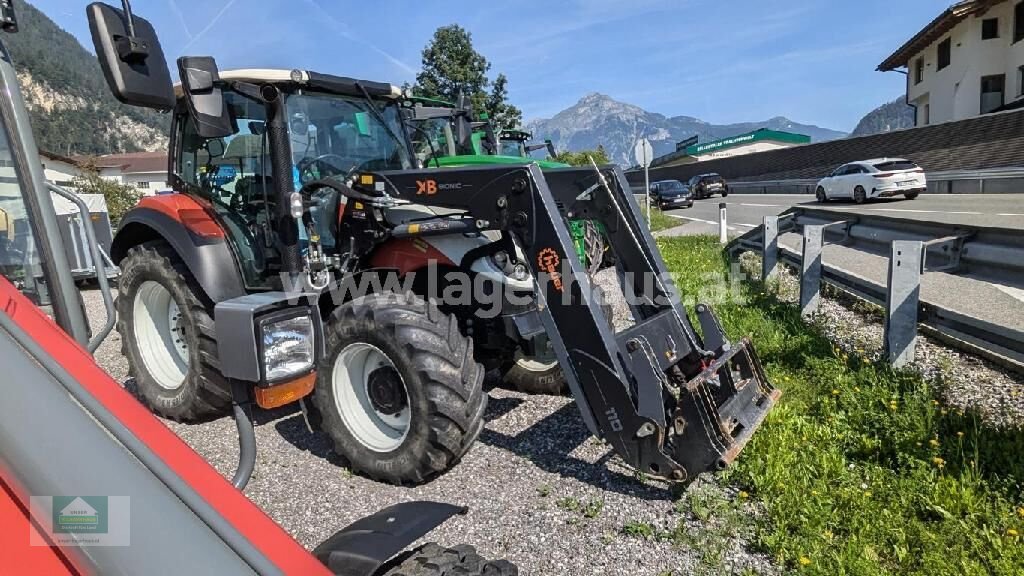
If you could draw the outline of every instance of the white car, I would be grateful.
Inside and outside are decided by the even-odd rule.
[[[839,167],[829,176],[819,181],[815,191],[818,202],[824,202],[835,199],[850,199],[859,204],[871,198],[881,198],[902,195],[910,201],[928,188],[924,170],[910,160],[895,158],[879,158],[877,159],[853,162]]]

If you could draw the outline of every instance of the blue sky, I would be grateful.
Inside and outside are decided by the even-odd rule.
[[[940,12],[952,0],[802,0],[590,0],[505,2],[452,0],[441,2],[307,0],[135,0],[132,8],[155,24],[169,59],[182,55],[214,55],[222,68],[265,66],[308,69],[400,84],[414,79],[422,49],[437,27],[455,22],[471,31],[476,48],[492,62],[492,76],[501,71],[508,76],[511,101],[524,110],[524,118],[549,117],[594,91],[670,116],[687,115],[716,123],[763,120],[780,114],[796,121],[849,131],[864,113],[904,92],[904,75],[874,72],[876,65]],[[32,2],[91,49],[82,0],[37,0]]]

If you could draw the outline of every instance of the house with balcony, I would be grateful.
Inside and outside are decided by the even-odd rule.
[[[1024,0],[965,0],[950,6],[883,61],[877,69],[884,72],[897,71],[907,75],[906,102],[916,108],[916,125],[920,126],[963,119],[1024,106],[1024,14]]]

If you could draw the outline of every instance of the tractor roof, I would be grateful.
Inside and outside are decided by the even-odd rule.
[[[253,68],[249,69],[225,70],[219,72],[219,76],[222,81],[236,81],[263,84],[296,84],[308,86],[314,89],[343,94],[362,95],[356,85],[361,83],[373,97],[398,98],[402,96],[402,91],[399,87],[389,84],[319,73],[311,71],[294,69],[275,69]],[[180,98],[183,94],[180,82],[174,85],[175,95]]]

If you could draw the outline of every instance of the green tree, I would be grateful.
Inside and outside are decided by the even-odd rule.
[[[574,166],[591,166],[591,158],[596,164],[601,165],[610,163],[610,160],[603,146],[599,145],[597,149],[593,150],[585,150],[577,152],[565,151],[558,153],[553,160]]]
[[[71,185],[79,194],[102,194],[105,198],[111,222],[114,227],[126,213],[137,204],[143,194],[134,187],[103,178],[96,167],[91,164],[86,164],[83,168],[82,173],[74,178]]]
[[[469,99],[473,112],[479,117],[484,114],[495,121],[497,128],[516,128],[521,122],[521,112],[514,106],[507,103],[507,78],[500,73],[492,84],[487,75],[491,65],[486,58],[475,50],[472,43],[472,35],[456,23],[438,28],[422,53],[422,70],[416,75],[416,83],[413,89],[417,95],[444,100],[455,103],[462,94]]]

